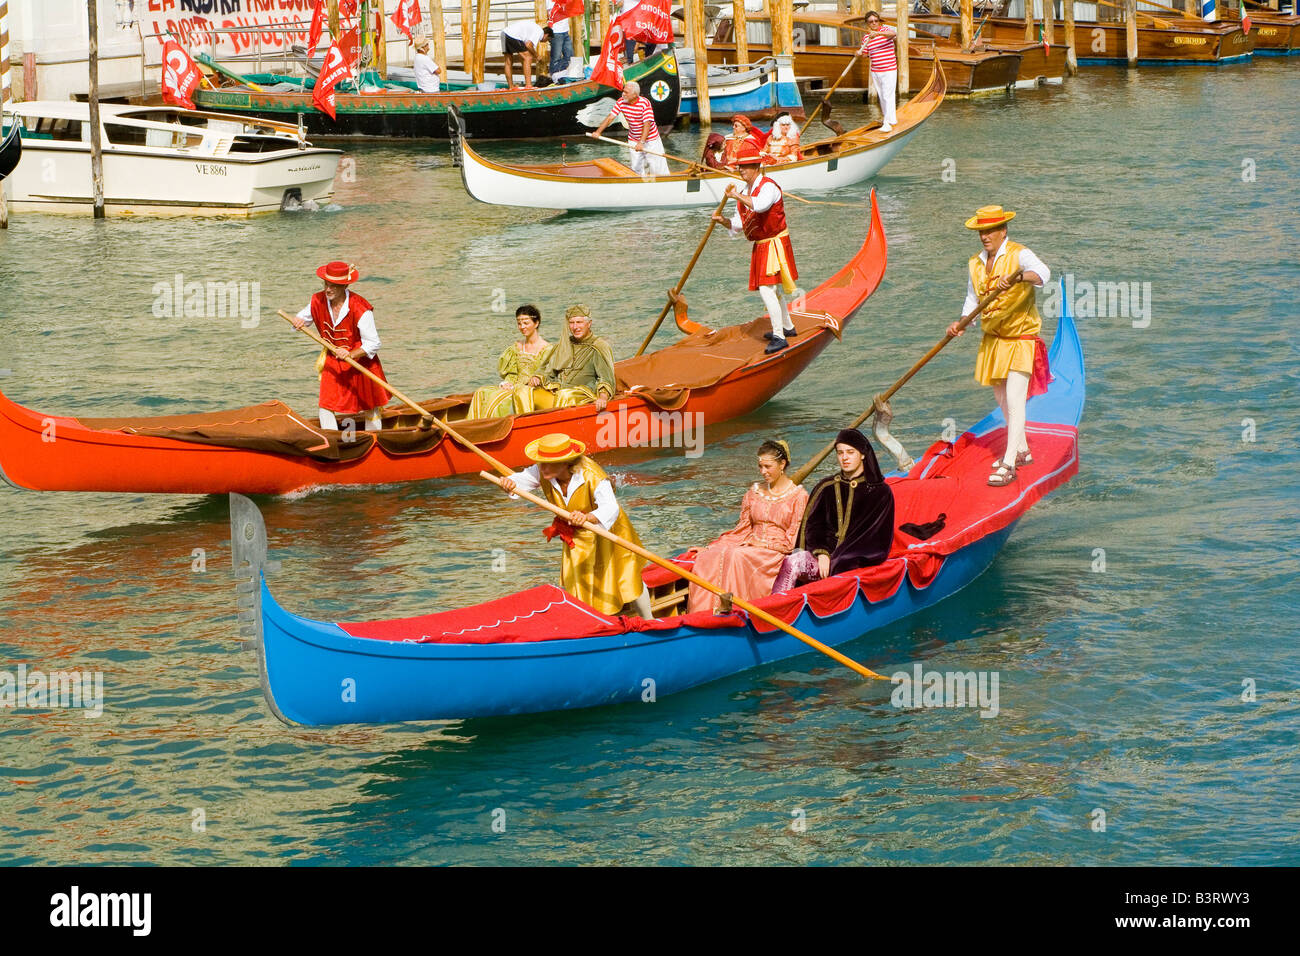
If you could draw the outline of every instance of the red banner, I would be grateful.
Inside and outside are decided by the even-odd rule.
[[[196,107],[192,100],[193,91],[200,85],[200,73],[196,65],[185,50],[174,40],[169,38],[163,42],[162,77],[161,81],[162,95],[165,102],[192,110]]]
[[[307,48],[309,57],[315,52],[323,32],[325,23],[325,0],[314,0],[314,5]]]
[[[546,26],[552,26],[560,20],[583,15],[584,11],[584,0],[555,0],[551,6]]]
[[[623,68],[621,59],[625,42],[624,31],[616,19],[611,25],[603,43],[599,57],[591,76],[592,81],[621,90],[624,86]]]
[[[422,16],[419,7],[419,0],[399,0],[397,8],[391,17],[396,28],[410,39],[413,39],[412,28],[421,22]]]
[[[330,46],[318,78],[315,84],[312,97],[314,105],[333,119],[336,119],[335,104],[335,86],[350,75],[352,64],[347,58],[339,41],[333,41]],[[356,35],[354,31],[343,40],[345,44]]]
[[[626,39],[638,40],[651,43],[672,43],[674,38],[670,11],[669,0],[641,0],[636,5],[616,18],[615,22],[623,28]]]

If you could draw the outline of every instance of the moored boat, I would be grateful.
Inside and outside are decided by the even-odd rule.
[[[573,210],[616,211],[651,208],[675,208],[716,205],[735,176],[696,167],[668,176],[643,179],[622,162],[608,157],[550,164],[510,165],[486,159],[462,139],[452,154],[460,161],[465,188],[476,199],[491,204]],[[881,132],[877,123],[819,142],[804,145],[802,161],[764,167],[764,172],[786,189],[798,192],[830,189],[859,182],[877,174],[903,147],[944,100],[945,77],[936,62],[924,90],[897,109],[897,121],[891,133]]]
[[[709,100],[712,119],[726,122],[739,113],[756,120],[771,120],[781,111],[789,112],[794,120],[801,121],[806,117],[791,57],[784,56],[768,57],[744,67],[709,64]],[[700,115],[693,53],[688,48],[677,51],[682,80],[681,115],[696,117]]]
[[[0,124],[0,130],[3,134],[0,138],[0,181],[2,181],[12,173],[20,161],[22,154],[22,142],[19,130],[19,124],[15,122],[11,125]]]
[[[194,99],[198,106],[254,116],[295,121],[300,116],[308,133],[318,140],[358,137],[398,139],[422,138],[442,139],[446,136],[448,106],[454,106],[466,120],[466,135],[478,139],[547,137],[578,134],[597,127],[619,95],[617,90],[594,82],[560,83],[544,87],[484,90],[451,86],[437,93],[421,93],[411,87],[389,81],[372,91],[357,92],[354,86],[336,93],[336,120],[316,109],[312,101],[313,78],[254,74],[237,79],[225,73],[216,73],[220,88],[195,90]],[[679,113],[680,79],[674,52],[670,49],[627,67],[625,78],[638,81],[661,127],[671,129]]]
[[[402,619],[332,623],[297,616],[278,605],[267,582],[266,530],[255,504],[242,496],[231,495],[231,530],[243,633],[256,649],[263,692],[271,713],[287,723],[317,725],[450,719],[522,714],[639,701],[652,680],[656,696],[674,693],[761,665],[807,653],[807,647],[792,636],[740,612],[682,614],[685,581],[657,565],[643,572],[657,612],[654,620],[603,615],[550,584],[475,606]],[[752,603],[830,647],[843,644],[939,602],[971,583],[991,564],[1022,517],[1037,500],[1068,481],[1078,471],[1078,427],[1086,395],[1082,351],[1068,308],[1059,322],[1050,357],[1055,382],[1027,405],[1028,429],[1037,464],[1023,468],[1012,487],[987,487],[988,463],[1006,432],[997,410],[952,442],[938,441],[906,475],[889,476],[895,499],[895,539],[889,558],[880,565],[839,575]],[[941,510],[947,515],[943,528],[928,540],[917,540],[898,526],[932,521]],[[674,562],[689,569],[693,559],[681,555]]]
[[[930,74],[936,56],[941,62],[949,96],[957,96],[1005,92],[1015,85],[1019,71],[1019,54],[993,51],[972,52],[916,40],[909,43],[909,92],[919,92]],[[853,24],[857,14],[800,12],[795,15],[794,28],[802,43],[794,55],[794,70],[801,79],[812,79],[828,87],[838,79],[858,51],[864,31],[861,25]],[[734,22],[725,14],[718,19],[708,50],[710,62],[722,62],[735,59]],[[751,56],[771,55],[770,18],[755,13],[746,17],[752,33],[763,39],[750,39],[748,46]],[[841,87],[866,89],[869,85],[869,64],[865,57],[853,64]]]
[[[294,126],[243,117],[162,106],[100,105],[105,209],[110,213],[178,215],[250,215],[309,201],[323,204],[331,199],[341,151],[314,147],[299,137]],[[11,116],[29,158],[4,180],[5,193],[15,211],[84,212],[92,206],[89,106],[85,103],[33,101],[13,104]]]
[[[1023,40],[1023,33],[1019,40],[1009,38],[991,39],[982,36],[975,42],[975,49],[1016,55],[1020,57],[1015,84],[1016,88],[1031,88],[1045,84],[1063,84],[1066,71],[1067,49],[1063,44],[1048,44]],[[909,20],[915,42],[933,41],[945,49],[960,49],[960,27],[958,17],[911,14]],[[896,22],[890,19],[889,24],[896,26]]]
[[[35,490],[205,494],[282,494],[310,487],[368,485],[427,479],[479,471],[481,460],[434,429],[420,430],[416,413],[396,409],[386,411],[383,431],[349,433],[319,429],[314,415],[300,415],[280,402],[203,414],[104,419],[52,415],[25,408],[0,393],[0,477],[16,486]],[[799,333],[787,349],[766,356],[762,334],[771,328],[767,317],[709,332],[692,334],[658,351],[615,363],[619,389],[602,417],[591,404],[465,423],[471,395],[456,395],[423,404],[427,410],[456,422],[461,431],[510,466],[524,464],[526,443],[550,432],[564,431],[598,451],[634,444],[662,447],[683,442],[684,435],[754,411],[796,378],[841,331],[880,283],[886,264],[886,238],[873,192],[868,233],[860,249],[840,270],[805,295],[803,311],[791,314]]]

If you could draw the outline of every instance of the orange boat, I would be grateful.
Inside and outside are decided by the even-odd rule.
[[[25,408],[0,394],[0,476],[17,487],[35,490],[205,494],[283,494],[315,486],[367,485],[435,478],[480,471],[481,460],[435,428],[420,430],[418,414],[398,408],[385,409],[382,432],[328,432],[279,401],[222,412],[173,416],[102,419],[55,416]],[[604,415],[597,416],[594,404],[466,422],[470,395],[457,395],[422,404],[428,411],[460,423],[459,431],[510,466],[526,465],[525,445],[544,434],[561,430],[586,443],[593,452],[636,446],[689,448],[703,437],[701,429],[754,411],[796,378],[840,332],[880,283],[886,266],[886,240],[873,190],[868,234],[861,248],[843,268],[803,297],[802,310],[791,314],[799,333],[785,350],[765,356],[763,332],[771,327],[767,317],[713,331],[696,332],[659,351],[615,363],[619,389]]]

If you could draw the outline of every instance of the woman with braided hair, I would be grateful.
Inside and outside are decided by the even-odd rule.
[[[762,442],[758,450],[758,469],[763,481],[755,482],[744,495],[739,523],[696,554],[694,569],[696,574],[744,600],[752,600],[769,595],[781,563],[794,547],[809,494],[786,475],[790,453],[788,444],[781,439]],[[688,613],[714,609],[717,596],[692,583],[688,597]]]

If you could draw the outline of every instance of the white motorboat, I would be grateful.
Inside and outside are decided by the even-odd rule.
[[[112,213],[166,215],[253,215],[308,202],[323,203],[331,200],[341,150],[311,147],[291,124],[164,106],[100,105],[105,210]],[[35,101],[11,105],[4,122],[20,126],[22,158],[2,184],[13,211],[86,212],[92,204],[89,105],[81,102]]]

